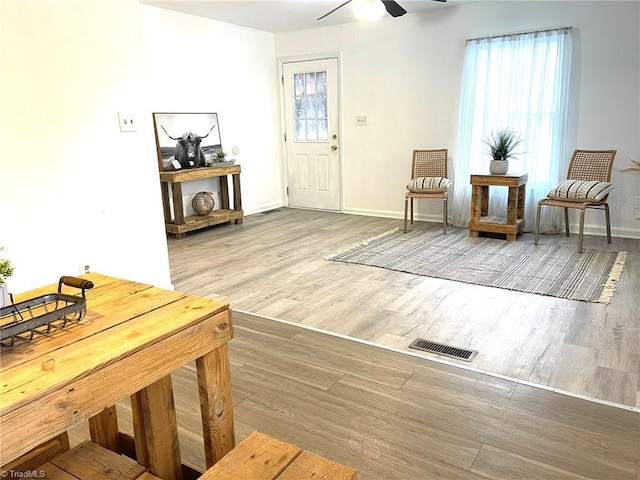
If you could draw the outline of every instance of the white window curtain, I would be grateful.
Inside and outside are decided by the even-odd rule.
[[[528,172],[525,209],[525,230],[532,231],[535,220],[537,201],[547,195],[548,191],[566,175],[568,160],[565,145],[569,79],[571,59],[571,28],[563,28],[471,40],[467,41],[462,87],[459,133],[456,158],[454,162],[454,197],[452,212],[454,226],[466,227],[469,221],[471,189],[469,184],[470,174],[489,173],[490,156],[483,141],[491,132],[504,128],[511,128],[518,132],[523,141],[516,151],[516,157],[510,159],[509,173]],[[489,212],[496,215],[506,211],[507,188],[491,187]],[[558,230],[559,209],[542,209],[541,232],[554,232]]]

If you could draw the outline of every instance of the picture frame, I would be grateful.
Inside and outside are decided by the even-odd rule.
[[[217,113],[182,113],[156,112],[153,116],[159,171],[171,171],[184,169],[208,167],[216,161],[217,153],[222,150],[220,131]]]

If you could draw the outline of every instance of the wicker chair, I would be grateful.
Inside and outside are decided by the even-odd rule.
[[[534,243],[538,245],[540,216],[542,206],[564,207],[566,236],[569,237],[569,216],[568,212],[570,208],[580,210],[579,238],[578,243],[578,253],[582,253],[583,247],[584,216],[587,208],[604,209],[606,218],[607,240],[611,244],[610,212],[607,202],[609,192],[612,187],[609,183],[616,150],[575,150],[568,169],[567,180],[552,190],[546,198],[541,199],[538,203],[535,227],[535,238]]]
[[[412,225],[414,220],[414,199],[439,199],[443,200],[443,233],[446,234],[448,212],[447,208],[448,194],[448,190],[452,183],[447,179],[448,167],[448,149],[435,149],[431,150],[413,150],[413,157],[411,175],[411,182],[407,187],[407,191],[405,195],[404,220],[404,231],[407,232],[408,205],[410,200],[411,208],[410,219]]]

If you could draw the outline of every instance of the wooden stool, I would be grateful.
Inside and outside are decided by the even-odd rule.
[[[356,471],[349,467],[334,462],[290,444],[273,438],[258,432],[254,432],[228,453],[217,463],[200,477],[200,480],[235,480],[239,479],[264,480],[357,480]]]
[[[129,458],[106,449],[91,441],[85,441],[72,449],[54,458],[37,469],[41,474],[42,478],[62,480],[159,480],[156,476],[146,472],[146,468]]]

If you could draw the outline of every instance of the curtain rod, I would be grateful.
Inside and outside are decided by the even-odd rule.
[[[485,37],[480,37],[466,40],[467,43],[470,42],[482,40],[490,40],[498,38],[514,36],[530,34],[544,33],[549,32],[561,30],[569,30],[569,31],[573,28],[569,26],[565,26],[563,27],[559,27],[551,28],[536,30],[516,32],[497,35]]]

